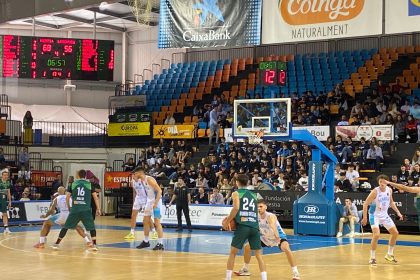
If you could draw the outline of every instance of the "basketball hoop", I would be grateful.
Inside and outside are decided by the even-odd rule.
[[[130,7],[132,12],[136,19],[139,24],[149,25],[152,19],[152,8],[160,9],[159,8],[159,4],[160,6],[159,0],[127,0],[128,4]]]
[[[264,136],[264,129],[262,129],[258,131],[251,131],[247,132],[248,136],[248,140],[251,145],[256,145],[261,144],[262,140],[263,141],[262,137]]]

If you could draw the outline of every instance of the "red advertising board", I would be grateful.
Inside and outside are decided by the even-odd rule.
[[[31,180],[33,185],[37,187],[42,187],[51,186],[52,182],[56,179],[57,175],[62,175],[62,173],[61,172],[47,171],[32,171],[31,174]]]
[[[129,183],[131,180],[131,173],[129,172],[105,172],[104,177],[104,185],[105,189],[116,188],[120,188],[122,183]]]

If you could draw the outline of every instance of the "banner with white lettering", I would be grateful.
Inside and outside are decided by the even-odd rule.
[[[335,131],[336,129],[336,136],[339,135],[343,138],[350,138],[355,141],[359,141],[363,136],[367,142],[372,138],[375,137],[377,140],[390,141],[394,140],[394,129],[393,125],[362,125],[360,126],[336,126]]]
[[[420,31],[420,0],[385,0],[385,34],[402,33],[415,32]]]
[[[160,5],[160,14],[158,48],[194,48],[256,45],[260,44],[261,16],[261,0],[250,0],[244,1],[226,0],[161,0]]]
[[[321,1],[315,0],[265,0],[263,6],[262,33],[262,43],[266,44],[303,41],[316,40],[323,40],[339,38],[382,34],[382,0],[342,0],[338,1],[326,0]]]
[[[189,209],[191,222],[193,226],[206,227],[221,227],[222,221],[224,218],[228,216],[231,210],[231,206],[224,206],[202,205],[190,205]],[[162,205],[160,211],[161,209],[161,223],[165,225],[177,225],[176,207],[173,205],[169,207]],[[139,213],[137,217],[137,222],[142,224],[143,218],[143,213]],[[182,214],[182,224],[187,225],[184,217]]]
[[[26,220],[29,222],[33,222],[40,221],[43,219],[39,216],[44,215],[47,213],[51,203],[50,201],[31,201],[29,202],[25,202],[24,207],[25,205],[26,215]]]
[[[327,139],[330,135],[330,127],[328,126],[293,126],[293,130],[306,130],[312,134],[314,136],[320,141],[327,141]]]

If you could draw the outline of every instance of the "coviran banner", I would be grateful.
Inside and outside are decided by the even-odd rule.
[[[158,48],[198,48],[207,47],[256,45],[260,44],[261,16],[261,12],[262,0],[249,0],[245,1],[231,0],[161,0],[160,5],[159,37],[158,44]]]
[[[382,0],[274,0],[265,0],[263,6],[262,33],[262,43],[265,44],[302,41],[315,40],[322,40],[349,37],[372,35],[382,34]]]

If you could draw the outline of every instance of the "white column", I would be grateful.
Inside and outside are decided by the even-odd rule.
[[[123,32],[122,35],[122,76],[122,83],[125,83],[126,79],[126,70],[127,52],[127,39],[126,32]]]

